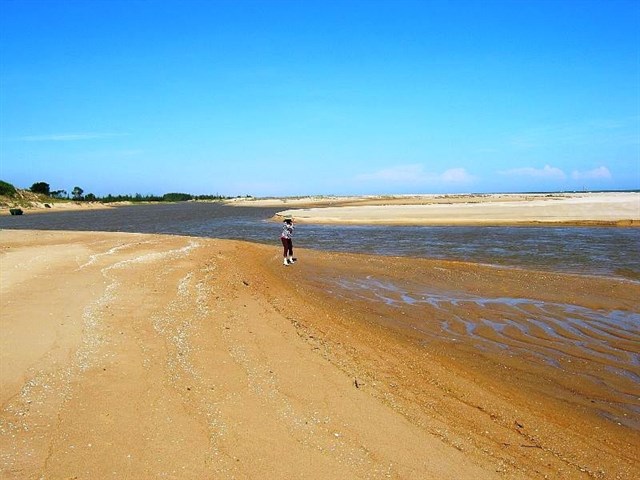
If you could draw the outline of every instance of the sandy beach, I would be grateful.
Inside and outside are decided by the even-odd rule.
[[[49,203],[41,202],[30,202],[27,206],[22,206],[13,204],[7,205],[3,205],[0,209],[0,215],[10,215],[10,208],[20,208],[25,214],[37,214],[61,212],[78,211],[103,210],[131,204],[128,202],[115,202],[111,203],[91,202],[74,202],[70,201],[66,202],[57,201]]]
[[[632,479],[640,477],[637,361],[639,334],[628,322],[637,312],[640,284],[617,279],[506,269],[456,262],[344,254],[299,250],[297,264],[283,268],[278,247],[223,240],[139,234],[2,230],[0,234],[1,276],[0,370],[2,411],[0,417],[1,479],[77,478],[189,478],[422,479],[505,478]]]
[[[281,206],[287,209],[278,213],[278,218],[289,216],[303,223],[361,224],[416,225],[585,225],[640,226],[640,193],[626,192],[605,193],[512,194],[426,195],[344,197],[314,197],[291,199],[243,200],[232,204],[251,206]]]

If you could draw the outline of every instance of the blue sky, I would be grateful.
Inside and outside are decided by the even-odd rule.
[[[286,195],[493,192],[640,188],[640,2],[615,0],[411,1],[344,1],[0,0],[0,178],[22,188],[43,180],[54,190],[78,187],[97,195],[179,193],[272,196]]]

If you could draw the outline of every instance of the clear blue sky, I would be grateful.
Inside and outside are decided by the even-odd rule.
[[[80,188],[97,195],[183,193],[268,196],[279,195],[538,191],[581,189],[640,189],[640,1],[634,0],[393,1],[95,0],[0,0],[0,178],[22,188],[44,180],[54,190]]]

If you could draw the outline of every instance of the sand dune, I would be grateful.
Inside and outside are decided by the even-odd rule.
[[[623,324],[633,320],[640,284],[619,280],[501,269],[461,263],[299,251],[300,262],[291,267],[282,267],[278,247],[219,240],[139,234],[34,232],[0,231],[1,278],[0,369],[1,386],[0,445],[2,478],[298,478],[321,479],[368,478],[431,479],[638,478],[640,474],[636,448],[640,440],[637,394],[638,331]],[[576,320],[562,324],[568,308]],[[527,322],[533,308],[540,323]]]

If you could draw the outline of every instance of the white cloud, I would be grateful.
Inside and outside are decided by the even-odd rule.
[[[440,176],[440,178],[443,182],[451,184],[452,183],[463,184],[470,183],[474,178],[463,168],[454,168],[444,171]]]
[[[566,174],[560,169],[546,164],[542,169],[531,167],[526,167],[507,170],[499,172],[500,174],[510,176],[515,176],[536,178],[540,178],[561,180],[566,178]]]
[[[376,181],[378,180],[382,181],[399,182],[412,182],[425,175],[423,166],[419,164],[413,164],[411,165],[402,165],[376,171],[372,173],[362,174],[357,177],[360,180],[370,181],[368,180]]]
[[[410,164],[408,165],[401,165],[379,170],[375,172],[358,175],[356,179],[360,181],[379,181],[393,183],[401,183],[413,185],[418,184],[437,184],[441,183],[448,184],[467,184],[473,182],[473,177],[463,168],[453,168],[440,173],[427,172],[422,164]]]
[[[607,167],[603,166],[591,170],[582,172],[580,171],[573,171],[571,175],[573,179],[579,180],[590,179],[611,179],[612,177],[611,173]]]
[[[126,136],[128,134],[104,133],[71,133],[67,134],[52,134],[28,136],[19,137],[17,140],[30,142],[67,141],[77,141],[99,139],[109,138],[122,136]]]

